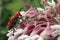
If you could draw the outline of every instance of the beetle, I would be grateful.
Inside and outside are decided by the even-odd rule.
[[[18,20],[19,16],[21,17],[22,15],[21,16],[20,12],[22,8],[20,8],[20,10],[13,15],[9,21],[7,25],[9,30],[12,29]]]

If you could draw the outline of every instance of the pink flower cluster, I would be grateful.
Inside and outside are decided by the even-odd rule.
[[[12,32],[13,30],[12,31],[10,30],[9,33],[7,35],[9,37],[8,40],[60,40],[60,23],[59,22],[60,22],[60,20],[59,19],[60,19],[60,4],[58,3],[56,5],[53,5],[53,6],[49,6],[50,8],[47,9],[39,8],[36,9],[32,7],[25,12],[25,15],[23,16],[23,18],[26,18],[23,20],[19,22],[18,27],[16,28],[14,33]],[[47,0],[46,1],[50,4],[51,4],[50,2],[47,1]],[[41,2],[45,2],[45,0]],[[47,4],[46,6],[48,6]],[[21,14],[23,14],[23,12]],[[14,35],[11,35],[14,34]],[[52,1],[54,3],[54,2]],[[53,7],[53,6],[55,6]],[[38,10],[38,9],[40,9]],[[59,16],[58,16],[59,15]],[[58,17],[59,17],[59,18]],[[21,19],[20,19],[21,20]]]

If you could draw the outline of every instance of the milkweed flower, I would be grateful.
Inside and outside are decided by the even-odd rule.
[[[10,23],[10,26],[9,27],[12,29],[8,30],[8,34],[7,35],[8,36],[8,40],[60,40],[60,20],[59,19],[60,19],[60,3],[58,2],[58,3],[55,3],[54,0],[52,0],[52,2],[49,1],[47,0],[41,0],[42,4],[44,4],[44,6],[45,8],[40,8],[40,7],[37,7],[37,8],[32,7],[28,9],[27,11],[20,11],[20,12],[18,12],[18,14],[20,13],[20,15],[19,14],[17,18],[15,18],[16,15],[17,15],[17,14],[14,16],[15,19],[12,18],[12,20],[10,20],[10,22],[7,22]],[[14,20],[14,23],[13,22],[12,20]],[[15,25],[17,26],[14,28]],[[16,19],[18,20],[16,21]],[[15,24],[16,22],[17,24]],[[12,28],[10,26],[12,26]],[[47,4],[45,5],[45,4]],[[18,23],[17,22],[18,22]],[[13,24],[14,24],[14,25]]]

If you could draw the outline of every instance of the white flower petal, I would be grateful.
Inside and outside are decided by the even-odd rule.
[[[46,10],[52,8],[50,6],[46,6],[45,8]]]
[[[39,35],[35,35],[31,37],[31,40],[35,40],[39,38]]]
[[[28,37],[24,40],[31,40],[31,37]]]
[[[58,35],[58,31],[57,30],[51,33],[53,34],[50,34],[54,37],[56,37]]]
[[[55,4],[54,0],[52,0],[52,2],[47,1],[48,5],[54,7],[55,5]]]
[[[57,40],[60,40],[60,36],[59,36]]]
[[[22,40],[29,37],[28,35],[22,35],[18,37],[18,40]]]
[[[13,30],[8,30],[8,32],[11,32]]]
[[[13,32],[13,31],[9,32],[7,35],[8,37],[12,36]]]
[[[55,5],[55,4],[54,0],[52,0],[52,4]]]
[[[51,2],[47,1],[48,5],[51,6],[53,4]]]
[[[45,39],[41,36],[37,39],[39,40],[43,40]]]
[[[14,32],[14,36],[18,35],[23,33],[25,31],[22,29],[17,29],[15,33]]]
[[[12,36],[7,39],[9,40],[14,40],[14,37]]]
[[[20,19],[20,22],[22,22],[22,19]]]
[[[25,16],[26,12],[25,14],[25,11],[20,11],[21,15],[24,16]]]
[[[42,8],[37,8],[38,11],[44,11],[44,9]]]
[[[60,29],[60,25],[52,25],[51,28],[56,29]]]

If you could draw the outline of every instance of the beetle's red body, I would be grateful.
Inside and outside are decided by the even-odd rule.
[[[8,29],[10,29],[14,26],[12,25],[15,24],[17,20],[20,15],[20,12],[17,12],[13,15],[15,16],[11,16],[13,17],[9,20],[7,27],[8,25]]]
[[[14,16],[15,17],[19,17],[20,16],[20,12],[16,12]]]

